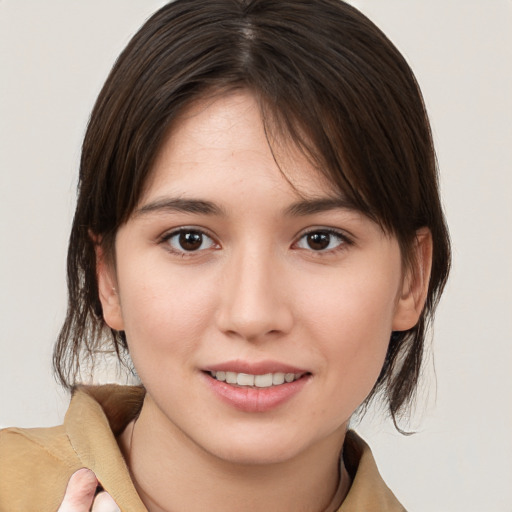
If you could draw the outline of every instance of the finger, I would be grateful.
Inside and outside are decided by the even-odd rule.
[[[120,509],[114,501],[112,497],[106,492],[101,492],[96,496],[91,512],[121,512]]]
[[[63,501],[57,512],[89,512],[91,506],[93,501],[98,482],[94,474],[90,469],[82,468],[72,475],[68,483]]]

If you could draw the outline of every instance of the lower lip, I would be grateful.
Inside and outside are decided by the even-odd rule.
[[[203,372],[204,377],[211,390],[224,402],[243,412],[264,412],[269,411],[285,403],[301,391],[310,377],[310,375],[306,375],[290,383],[285,383],[280,385],[263,388],[251,387],[240,387],[228,384],[217,380],[208,374]]]

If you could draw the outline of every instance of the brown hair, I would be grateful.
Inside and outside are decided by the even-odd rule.
[[[379,393],[387,402],[393,421],[411,400],[420,374],[425,334],[448,275],[450,260],[449,239],[439,198],[436,163],[430,128],[422,97],[411,69],[391,42],[372,22],[351,6],[339,0],[177,0],[163,7],[144,24],[117,60],[97,100],[91,116],[82,149],[77,206],[70,238],[68,257],[68,313],[54,350],[54,366],[61,383],[71,387],[79,376],[82,362],[110,344],[120,358],[126,351],[125,333],[110,331],[104,322],[97,289],[94,233],[108,256],[113,256],[116,232],[135,209],[152,168],[153,162],[173,120],[188,103],[211,90],[244,87],[249,89],[260,99],[263,117],[308,155],[353,205],[398,238],[405,263],[410,259],[417,229],[429,227],[433,240],[433,263],[426,306],[417,325],[412,330],[392,334],[383,369],[369,398]]]

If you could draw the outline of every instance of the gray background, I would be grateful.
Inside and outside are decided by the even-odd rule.
[[[432,351],[435,355],[435,367],[429,358],[422,395],[413,424],[418,434],[403,438],[378,415],[370,415],[357,427],[370,442],[385,479],[409,510],[420,512],[499,512],[512,511],[512,261],[512,97],[512,2],[508,0],[361,0],[352,2],[380,26],[408,58],[420,81],[431,117],[442,176],[442,191],[454,247],[453,273],[437,316]],[[65,311],[65,252],[72,213],[81,140],[92,104],[113,62],[130,37],[149,14],[166,2],[154,0],[0,0],[0,426],[42,426],[60,423],[68,399],[55,383],[50,371],[51,348]]]

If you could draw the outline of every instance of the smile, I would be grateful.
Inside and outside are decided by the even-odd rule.
[[[239,386],[249,387],[266,388],[274,386],[279,386],[285,383],[290,383],[301,378],[305,374],[301,373],[282,373],[284,372],[268,373],[259,375],[244,373],[240,373],[229,371],[210,371],[209,374],[218,381]]]

